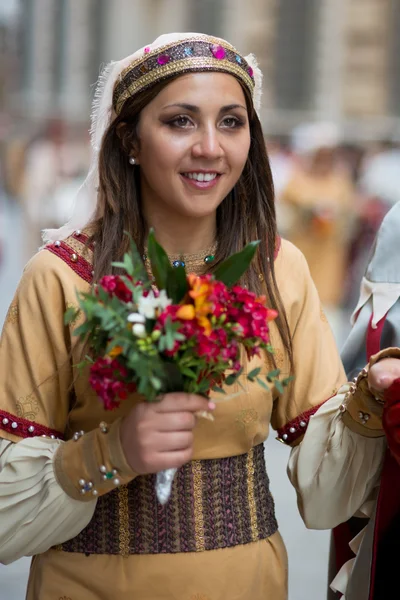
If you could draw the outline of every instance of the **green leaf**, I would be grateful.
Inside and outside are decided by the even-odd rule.
[[[186,367],[184,367],[180,369],[182,374],[192,379],[197,380],[197,375],[190,369]]]
[[[239,373],[232,373],[226,377],[225,382],[226,385],[233,385],[237,380],[239,376]]]
[[[162,387],[162,383],[160,379],[159,378],[155,376],[151,376],[150,378],[150,382],[153,387],[156,391],[160,391]]]
[[[182,266],[178,266],[180,267],[175,267],[168,272],[168,277],[166,285],[167,296],[171,299],[174,304],[178,304],[182,301],[186,294],[189,288],[188,287],[185,268]]]
[[[257,381],[259,385],[267,391],[270,391],[270,389],[266,383],[261,379],[257,377],[256,381]]]
[[[278,377],[279,377],[280,373],[280,369],[275,369],[267,374],[266,377],[267,381],[271,382]]]
[[[218,386],[214,386],[213,388],[212,386],[212,391],[217,392],[215,393],[225,394],[226,396],[226,391],[222,388]]]
[[[173,268],[166,253],[159,243],[156,241],[153,228],[152,230],[151,228],[148,239],[148,253],[152,271],[157,286],[159,290],[166,289],[168,280],[173,270]]]
[[[65,325],[72,324],[76,320],[79,315],[80,311],[80,309],[75,307],[69,307],[66,311],[64,315],[64,323]]]
[[[275,382],[275,387],[280,394],[283,394],[284,392],[284,387],[280,381],[278,380],[276,381]]]
[[[129,236],[130,240],[130,248],[132,260],[134,267],[134,272],[135,278],[143,282],[144,283],[149,284],[150,282],[149,276],[143,262],[142,257],[134,241],[127,231],[125,234]]]
[[[232,255],[216,268],[214,275],[217,280],[221,281],[230,287],[237,283],[246,271],[248,268],[255,254],[260,241],[255,241],[246,245],[244,249],[241,251]]]
[[[254,369],[249,373],[248,372],[247,378],[251,380],[254,380],[260,373],[262,368],[258,367]]]

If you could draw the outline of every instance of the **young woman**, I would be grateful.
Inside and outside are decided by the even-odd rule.
[[[262,77],[252,57],[244,58],[226,41],[199,34],[167,34],[120,62],[111,64],[101,79],[94,110],[92,167],[78,198],[72,222],[57,232],[47,232],[47,245],[28,264],[7,317],[1,341],[0,558],[6,564],[24,555],[33,555],[27,599],[53,600],[64,596],[72,600],[185,598],[194,600],[287,598],[287,558],[277,524],[265,466],[263,445],[271,424],[283,442],[294,446],[290,468],[305,521],[313,527],[331,527],[350,517],[366,498],[378,478],[384,444],[369,427],[342,418],[340,395],[325,403],[345,381],[344,371],[304,258],[294,246],[277,238],[272,184],[261,126],[257,115]],[[211,268],[252,239],[261,239],[260,251],[246,278],[249,288],[267,293],[269,305],[280,311],[272,332],[276,363],[285,374],[294,373],[294,384],[281,395],[274,389],[268,393],[245,381],[232,400],[216,405],[201,397],[175,393],[150,406],[134,395],[112,413],[106,413],[88,385],[87,372],[77,371],[84,350],[62,320],[66,307],[76,303],[76,290],[88,290],[128,248],[124,231],[129,231],[145,255],[148,227],[153,226],[172,263],[183,254],[188,270],[199,273]],[[171,467],[179,467],[169,502],[164,508],[155,501],[154,472]],[[198,410],[214,410],[215,421],[194,418]],[[315,412],[308,445],[300,442]],[[256,359],[251,367],[271,368],[266,359]],[[370,394],[367,385],[362,386],[361,400]],[[349,411],[359,396],[349,397]]]

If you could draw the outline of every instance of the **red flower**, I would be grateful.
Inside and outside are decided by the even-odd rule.
[[[99,285],[111,296],[115,296],[122,301],[127,303],[132,301],[132,293],[126,285],[120,276],[116,275],[106,275],[100,280]]]
[[[116,360],[109,357],[101,358],[100,356],[91,367],[89,381],[91,386],[103,402],[105,410],[111,410],[119,406],[120,400],[125,399],[129,393],[136,392],[136,385],[132,382],[128,382],[124,381],[128,375],[127,369]]]

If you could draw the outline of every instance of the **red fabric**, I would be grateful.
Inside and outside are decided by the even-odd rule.
[[[288,423],[277,431],[278,435],[278,439],[286,444],[290,445],[306,432],[308,426],[309,420],[317,411],[321,407],[323,403],[314,407],[303,413]]]
[[[382,333],[386,318],[386,315],[378,322],[376,328],[372,328],[372,324],[373,314],[371,316],[366,336],[366,346],[367,360],[369,361],[372,355],[377,354],[380,350],[380,342]]]
[[[38,436],[55,437],[53,438],[63,439],[63,434],[56,430],[46,427],[35,422],[24,419],[11,414],[5,411],[0,410],[0,429],[22,438],[29,438]],[[29,428],[34,428],[30,432]]]
[[[400,465],[400,378],[398,378],[384,394],[385,403],[383,411],[382,423],[387,439],[389,448],[392,454]]]
[[[400,379],[397,379],[384,394],[385,404],[382,420],[384,430],[387,436],[389,448],[385,456],[381,477],[381,481],[378,499],[375,526],[373,552],[371,567],[370,588],[369,600],[374,600],[374,594],[378,575],[377,570],[379,558],[380,577],[385,575],[381,572],[381,565],[384,565],[384,557],[378,554],[378,549],[394,518],[400,514],[400,468],[397,460],[400,460]],[[380,350],[380,340],[386,315],[378,324],[377,330],[373,330],[371,322],[367,334],[367,353],[369,358]]]
[[[81,256],[76,253],[72,248],[62,241],[57,246],[55,243],[47,245],[45,249],[60,257],[64,262],[70,266],[72,270],[76,272],[80,277],[89,283],[92,283],[93,276],[92,272],[93,266]],[[78,260],[73,261],[71,255],[76,254]]]

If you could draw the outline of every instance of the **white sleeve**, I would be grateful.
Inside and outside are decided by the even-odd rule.
[[[44,552],[54,545],[59,544],[77,535],[89,522],[93,515],[97,500],[86,502],[80,502],[69,497],[57,483],[53,468],[53,459],[58,446],[64,442],[40,437],[36,437],[15,443],[0,438],[0,563],[8,564],[24,556],[30,556]]]
[[[310,420],[306,433],[301,443],[292,449],[288,466],[288,475],[296,490],[299,510],[307,527],[311,529],[331,529],[351,518],[369,498],[379,479],[386,447],[386,436],[373,438],[363,436],[350,430],[343,422],[339,408],[348,389],[347,385],[341,388],[338,394],[323,404]]]

